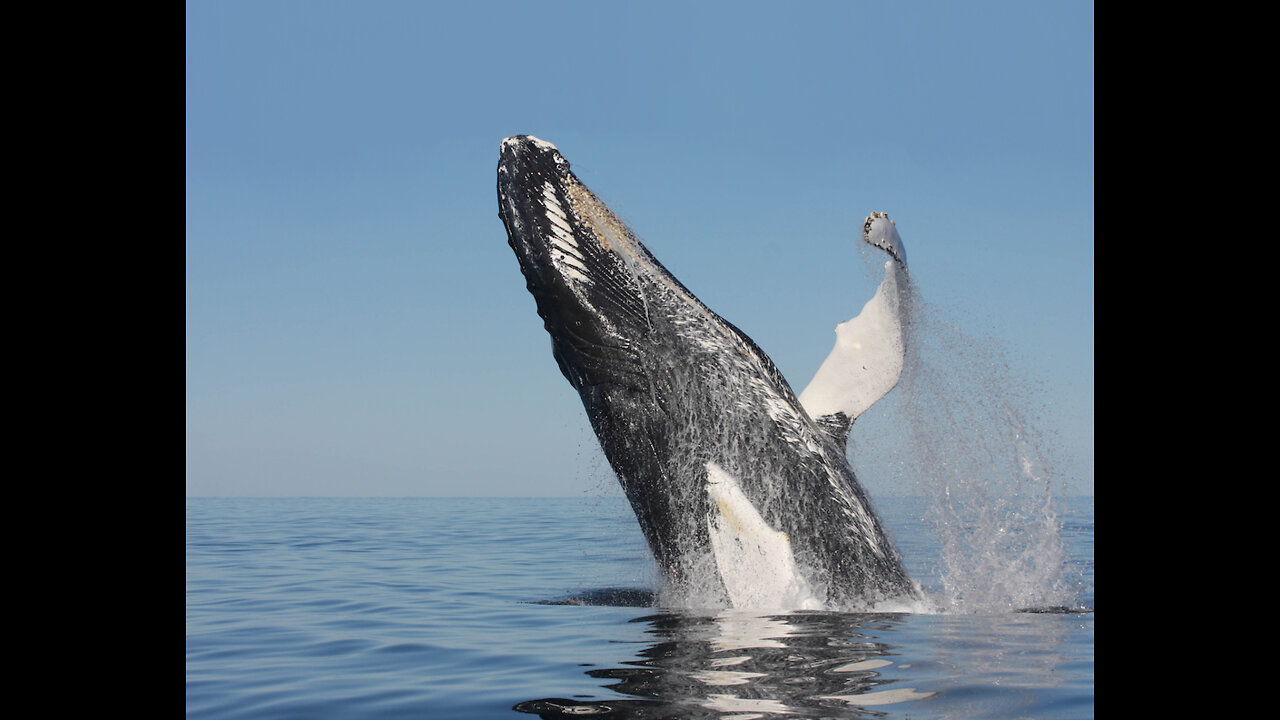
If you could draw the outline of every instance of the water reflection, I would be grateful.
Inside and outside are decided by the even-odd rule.
[[[885,676],[896,666],[894,646],[879,639],[904,622],[900,615],[812,612],[764,616],[742,611],[728,611],[712,616],[666,612],[633,620],[650,625],[646,632],[654,641],[623,667],[588,670],[588,676],[613,681],[604,686],[626,698],[600,700],[549,698],[520,702],[513,709],[549,719],[588,717],[629,718],[757,718],[794,716],[877,717],[885,713],[869,708],[921,699],[932,694],[898,686],[899,680]]]

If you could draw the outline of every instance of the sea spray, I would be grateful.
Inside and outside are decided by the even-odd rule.
[[[1034,425],[1029,387],[1014,377],[998,346],[976,341],[945,320],[942,311],[924,301],[913,286],[913,310],[908,328],[907,357],[898,395],[906,444],[901,469],[927,503],[926,521],[932,525],[941,546],[941,592],[933,598],[943,612],[977,613],[1076,605],[1075,590],[1067,568],[1051,468],[1046,448]]]
[[[877,604],[874,609],[887,612],[981,613],[1078,606],[1078,588],[1067,565],[1051,462],[1037,425],[1031,388],[1013,373],[997,345],[975,341],[912,288],[904,306],[907,322],[906,362],[898,388],[879,405],[891,405],[891,434],[901,456],[895,468],[888,468],[899,491],[924,497],[927,509],[921,521],[931,528],[939,543],[940,564],[930,576],[915,578],[929,590],[927,602],[901,601]],[[686,356],[673,356],[662,374],[672,391],[663,395],[674,424],[684,430],[672,437],[672,476],[700,476],[716,448],[721,458],[751,458],[767,466],[771,462],[764,441],[775,430],[739,425],[743,418],[730,412],[713,414],[678,399],[699,395],[698,386],[714,386],[719,397],[737,397],[739,373],[718,364],[724,356],[711,354],[692,361]],[[666,607],[711,608],[722,606],[722,585],[715,559],[705,552],[680,555],[679,581],[662,585],[661,604]],[[864,451],[882,455],[894,452],[861,431],[870,417],[855,423],[851,454],[857,466]],[[686,506],[705,502],[703,486],[676,484],[667,487],[674,504]],[[804,508],[785,506],[779,496],[766,492],[760,497],[760,512],[770,514],[805,512]],[[695,513],[686,516],[681,534],[692,537],[704,532],[705,516]],[[885,467],[857,472],[883,487]],[[756,467],[766,476],[780,474],[781,468]],[[819,578],[813,594],[823,597],[827,593]],[[651,317],[650,322],[667,322],[665,318]]]

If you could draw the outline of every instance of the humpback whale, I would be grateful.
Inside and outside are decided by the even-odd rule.
[[[749,337],[707,307],[675,278],[574,173],[556,146],[527,134],[503,139],[497,173],[498,212],[550,340],[558,368],[579,395],[603,451],[629,501],[665,581],[664,591],[691,605],[761,609],[868,609],[883,601],[918,597],[918,591],[852,470],[844,451],[853,419],[897,383],[902,361],[901,306],[905,299],[905,254],[892,222],[878,212],[867,219],[862,239],[889,253],[884,281],[858,317],[838,326],[836,347],[799,398],[766,354]]]

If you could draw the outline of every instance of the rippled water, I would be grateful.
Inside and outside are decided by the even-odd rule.
[[[187,499],[187,716],[191,718],[308,718],[733,717],[1087,718],[1093,716],[1093,498],[1073,499],[1059,513],[1079,602],[1047,612],[988,611],[959,614],[753,613],[676,611],[652,606],[659,580],[626,501],[610,497],[563,499],[331,499],[323,498]],[[877,504],[914,577],[933,593],[944,588],[938,539],[930,533],[920,501],[887,498]]]

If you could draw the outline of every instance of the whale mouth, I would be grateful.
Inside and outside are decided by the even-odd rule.
[[[639,243],[625,226],[572,172],[569,164],[554,145],[531,135],[518,135],[503,139],[498,170],[499,214],[507,227],[510,242],[528,276],[531,271],[544,286],[558,279],[577,289],[607,281],[611,272],[617,272],[617,260],[629,261],[637,255]]]
[[[584,249],[579,242],[579,224],[567,193],[572,177],[568,163],[554,146],[533,136],[506,137],[502,142],[498,169],[499,215],[508,229],[509,241],[533,290],[535,286],[546,287],[558,280],[588,282],[589,274]]]
[[[632,232],[605,204],[572,173],[570,164],[554,145],[531,135],[517,135],[502,140],[498,177],[500,216],[508,228],[511,242],[519,255],[523,249],[522,263],[550,262],[551,268],[571,284],[582,285],[607,281],[610,273],[619,271],[618,262],[629,265],[649,257]],[[545,248],[550,257],[543,258],[537,251]]]
[[[638,355],[634,344],[653,331],[647,289],[665,273],[630,230],[573,173],[556,146],[531,135],[516,135],[502,140],[498,176],[499,213],[540,316],[552,338],[554,354],[563,374],[577,390],[606,383],[637,385]]]

